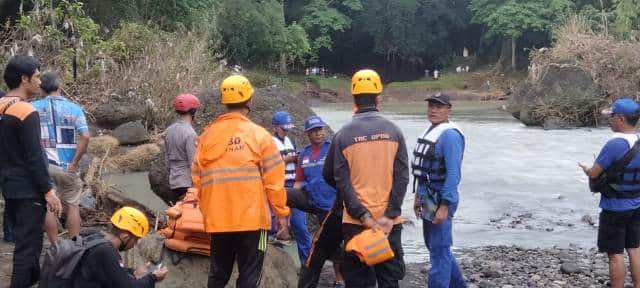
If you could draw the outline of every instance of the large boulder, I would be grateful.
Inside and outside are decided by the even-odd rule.
[[[538,126],[543,126],[548,129],[565,128],[580,126],[595,125],[598,119],[598,108],[604,100],[605,94],[594,80],[589,72],[574,63],[551,63],[544,67],[535,69],[535,75],[531,79],[520,84],[509,101],[509,110],[514,117],[522,121],[525,125]]]
[[[163,237],[155,234],[140,240],[135,250],[135,263],[139,265],[148,261],[156,263],[160,261],[166,266],[169,272],[164,281],[155,286],[159,288],[168,287],[206,287],[208,276],[210,258],[206,257],[179,253],[168,250],[163,245],[164,241]],[[261,287],[269,288],[274,287],[297,287],[297,269],[293,260],[290,255],[280,248],[269,244],[264,260],[262,275]],[[236,287],[235,282],[238,276],[237,270],[234,266],[234,270],[227,287]]]
[[[177,199],[176,198],[169,185],[169,180],[168,169],[166,166],[164,156],[164,147],[162,147],[162,152],[158,154],[156,158],[151,161],[148,177],[152,191],[168,205],[171,203],[175,203]]]
[[[111,101],[100,105],[92,112],[96,124],[100,127],[109,129],[113,129],[124,123],[146,119],[151,110],[146,104],[126,103],[119,101]]]
[[[114,130],[112,135],[118,140],[121,145],[132,145],[139,144],[147,142],[150,138],[148,133],[144,125],[139,121],[132,122],[128,122],[119,126]]]

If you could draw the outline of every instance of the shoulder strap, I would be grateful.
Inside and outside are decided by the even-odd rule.
[[[11,106],[20,101],[20,99],[16,99],[9,101],[9,102],[0,113],[0,115],[5,114],[5,113]]]
[[[640,139],[638,139],[631,148],[623,157],[623,158],[614,164],[613,169],[615,171],[622,171],[631,161],[636,155],[640,149]]]

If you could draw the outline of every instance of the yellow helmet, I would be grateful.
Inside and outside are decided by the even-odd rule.
[[[117,227],[122,230],[128,231],[138,238],[142,238],[148,234],[149,228],[149,223],[147,218],[144,213],[139,210],[135,208],[129,207],[123,207],[118,210],[113,214],[111,218],[111,222]]]
[[[246,77],[239,75],[233,75],[228,77],[223,80],[220,87],[221,95],[221,104],[233,104],[242,103],[248,101],[252,96],[254,90],[250,82]]]
[[[355,73],[352,78],[351,89],[352,95],[367,94],[378,94],[382,93],[383,87],[380,76],[373,70],[367,69],[363,69]]]

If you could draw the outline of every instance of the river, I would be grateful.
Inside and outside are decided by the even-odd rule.
[[[586,248],[595,247],[597,228],[582,221],[583,216],[588,215],[597,223],[599,196],[591,194],[587,187],[586,177],[576,163],[592,163],[596,154],[611,134],[610,130],[602,128],[598,129],[544,130],[525,126],[500,109],[501,103],[493,102],[454,102],[452,118],[463,130],[466,140],[462,179],[460,186],[460,204],[454,219],[454,249],[493,245],[513,245],[530,248],[566,247],[573,246]],[[425,126],[426,102],[410,103],[384,103],[382,109],[383,114],[398,125],[403,130],[409,150],[413,148],[415,141]],[[111,175],[106,177],[109,183],[117,185],[126,195],[141,202],[156,211],[162,211],[167,207],[150,190],[145,173],[133,173],[124,175]],[[413,195],[409,188],[403,207],[403,217],[414,222],[404,226],[403,239],[407,262],[425,262],[428,255],[422,239],[422,222],[416,221],[412,211]],[[326,104],[312,109],[336,131],[352,117],[351,104]]]
[[[556,246],[561,247],[575,246],[587,248],[595,246],[597,229],[581,220],[587,214],[597,223],[598,204],[599,196],[589,193],[586,177],[576,163],[592,163],[596,154],[612,133],[607,129],[544,130],[539,128],[527,127],[499,108],[503,104],[494,102],[460,102],[454,104],[451,120],[458,124],[465,135],[466,143],[460,187],[460,204],[454,219],[454,248],[467,248],[490,245],[514,245],[531,248]],[[403,131],[410,151],[426,125],[426,102],[395,104],[383,104],[381,111],[386,117],[396,123]],[[414,196],[409,188],[403,207],[403,214],[406,219],[415,221],[415,225],[406,225],[403,234],[403,244],[408,262],[425,261],[427,253],[422,238],[422,223],[413,216],[412,207]],[[315,112],[320,116],[336,131],[349,121],[352,114],[350,104],[332,104],[314,108]]]

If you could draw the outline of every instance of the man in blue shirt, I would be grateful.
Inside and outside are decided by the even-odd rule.
[[[48,96],[31,103],[40,115],[41,136],[41,142],[46,152],[49,164],[49,173],[54,181],[61,200],[66,209],[66,225],[70,238],[79,235],[81,224],[79,206],[82,184],[77,172],[78,163],[86,151],[89,143],[90,135],[84,112],[80,106],[61,95],[61,79],[56,72],[50,71],[43,74],[41,78],[41,88]],[[50,241],[56,241],[58,237],[57,218],[51,213],[47,213],[45,229]]]
[[[622,176],[608,180],[613,190],[603,189],[599,205],[601,209],[597,244],[600,252],[607,252],[609,259],[611,286],[615,288],[624,286],[625,278],[624,251],[626,249],[630,259],[632,277],[635,287],[640,286],[640,174],[640,153],[637,153],[631,160],[622,172]],[[640,116],[640,105],[631,99],[622,98],[615,101],[610,108],[602,112],[609,116],[609,125],[614,133],[612,137],[605,145],[591,167],[579,164],[587,176],[592,179],[596,179],[603,173],[609,172],[613,166],[624,157],[639,139],[635,126]]]
[[[425,243],[430,253],[431,268],[429,272],[428,287],[435,288],[458,287],[467,287],[460,269],[451,251],[452,241],[452,219],[457,209],[459,199],[458,187],[461,177],[461,167],[465,143],[464,136],[458,127],[449,120],[452,105],[449,96],[444,94],[437,94],[425,100],[428,104],[428,115],[429,125],[418,141],[413,153],[412,171],[414,178],[414,190],[417,194],[414,201],[414,209],[417,219],[423,219],[423,231]]]
[[[325,220],[331,209],[336,199],[336,190],[326,182],[323,176],[323,168],[325,164],[325,160],[328,154],[331,143],[326,137],[326,132],[325,128],[327,125],[319,116],[310,116],[305,121],[304,130],[310,142],[300,153],[298,157],[298,162],[296,166],[296,180],[294,186],[295,190],[288,190],[288,204],[292,201],[295,203],[300,203],[302,207],[309,207],[310,209],[305,211],[316,214],[322,226],[326,226]],[[299,278],[298,288],[309,287],[317,287],[318,280],[324,263],[324,259],[308,259],[302,266]],[[344,287],[344,281],[340,272],[339,257],[340,255],[339,244],[330,252],[332,257],[335,276],[334,288]],[[308,257],[323,258],[326,251],[322,251],[315,254],[310,252]],[[312,251],[316,252],[319,247],[312,245]],[[301,208],[294,205],[289,205],[292,208]],[[314,265],[310,262],[316,262],[320,265]],[[317,243],[318,238],[314,238],[314,243]]]

